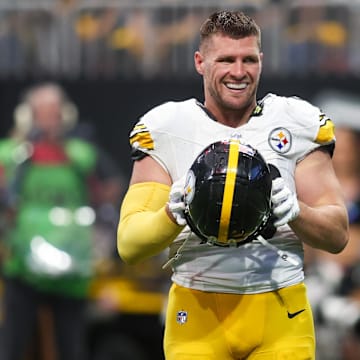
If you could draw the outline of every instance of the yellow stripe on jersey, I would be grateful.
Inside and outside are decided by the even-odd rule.
[[[219,228],[218,237],[219,242],[226,243],[228,239],[229,226],[230,222],[231,214],[233,199],[235,188],[237,171],[238,167],[239,149],[240,144],[239,140],[232,139],[230,142],[229,150],[228,167],[226,176],[225,181],[223,198],[222,205],[220,220]]]
[[[149,131],[148,130],[145,125],[140,123],[140,124],[135,125],[135,126],[130,134],[129,141],[130,141],[130,145],[136,148],[144,149],[149,150],[153,150],[154,148],[154,142]]]
[[[316,142],[320,144],[328,144],[334,141],[335,137],[335,128],[334,124],[331,119],[330,119],[324,115],[320,115],[320,127],[316,138],[315,141]]]
[[[135,125],[133,129],[133,132],[140,131],[142,131],[147,130],[146,125],[142,123],[139,123]]]

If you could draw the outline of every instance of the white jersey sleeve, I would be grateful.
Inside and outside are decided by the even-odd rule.
[[[331,119],[324,114],[319,108],[302,99],[295,97],[281,97],[277,99],[284,102],[284,111],[290,114],[291,121],[289,128],[294,137],[294,154],[297,158],[298,161],[305,157],[308,153],[321,146],[329,145],[333,146],[335,142],[334,125]]]
[[[172,176],[174,181],[177,177],[177,168],[182,162],[189,148],[189,143],[194,142],[189,135],[193,130],[189,126],[189,122],[187,118],[187,103],[167,102],[151,110],[143,116],[135,126],[130,134],[130,142],[133,154],[142,153],[151,156],[162,165],[165,170]],[[189,102],[194,103],[195,99]],[[182,153],[184,156],[178,156]],[[185,166],[182,170],[185,171]]]

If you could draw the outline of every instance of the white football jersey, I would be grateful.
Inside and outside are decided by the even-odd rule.
[[[269,94],[260,103],[247,123],[237,128],[228,127],[211,118],[195,98],[180,102],[168,102],[154,108],[145,114],[135,126],[130,135],[130,141],[134,153],[144,153],[153,157],[170,175],[173,182],[185,175],[200,152],[211,143],[237,136],[243,142],[257,149],[267,162],[277,166],[290,189],[296,191],[294,178],[295,166],[309,153],[320,146],[335,144],[333,123],[320,109],[301,99],[294,97],[285,97]],[[179,285],[206,291],[233,293],[256,293],[270,291],[300,282],[304,279],[303,268],[303,246],[289,226],[278,227],[276,234],[269,241],[270,247],[256,240],[238,247],[222,247],[203,243],[187,226],[170,247],[169,257],[174,259],[171,263],[173,270],[172,280]]]

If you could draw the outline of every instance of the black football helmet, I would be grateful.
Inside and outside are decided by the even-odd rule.
[[[227,246],[237,246],[253,239],[258,232],[265,226],[271,214],[271,194],[272,178],[270,168],[258,151],[251,146],[243,144],[237,139],[230,139],[212,143],[203,150],[193,163],[187,174],[185,189],[185,216],[188,224],[192,231],[205,241],[214,245]]]

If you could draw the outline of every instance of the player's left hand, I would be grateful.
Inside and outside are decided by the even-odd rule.
[[[272,183],[271,199],[272,205],[272,211],[275,218],[274,224],[276,227],[287,224],[289,222],[294,220],[299,214],[300,210],[299,205],[296,194],[292,192],[286,184],[283,178],[279,177],[274,179]]]

